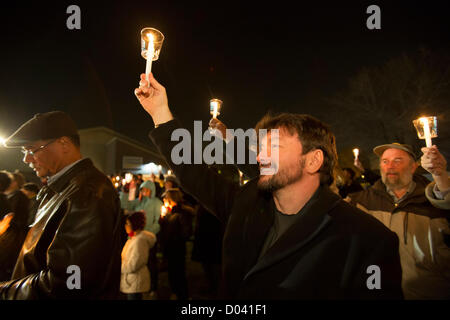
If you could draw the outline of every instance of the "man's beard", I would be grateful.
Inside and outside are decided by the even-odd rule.
[[[411,183],[412,179],[408,179],[408,177],[404,176],[403,177],[400,173],[396,173],[398,177],[388,177],[388,173],[384,173],[386,174],[382,174],[382,181],[386,186],[388,189],[392,190],[396,190],[401,189],[406,187]]]
[[[298,165],[293,165],[287,168],[279,168],[278,172],[271,176],[260,176],[257,186],[259,190],[263,191],[272,192],[276,191],[297,181],[300,180],[303,174],[303,168],[305,167],[305,163],[306,159],[302,156]]]

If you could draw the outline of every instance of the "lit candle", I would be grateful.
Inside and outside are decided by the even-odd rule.
[[[425,117],[419,119],[422,123],[423,125],[424,135],[426,142],[426,147],[429,148],[432,146],[431,135],[428,121],[429,120]]]
[[[210,103],[214,104],[213,105],[213,118],[215,119],[217,118],[218,108],[218,102],[216,101],[214,101]]]
[[[171,208],[166,204],[165,204],[161,206],[161,217],[164,218],[167,214]]]
[[[154,54],[154,38],[153,34],[149,33],[147,35],[148,41],[149,39],[148,44],[146,58],[146,79],[148,82],[148,87],[150,87],[149,79],[149,75],[151,72],[152,62]]]
[[[213,117],[215,120],[219,114],[220,116],[220,111],[222,103],[222,101],[218,99],[211,99],[210,102],[210,113]]]
[[[359,155],[359,150],[360,149],[356,148],[354,149],[353,150],[354,155],[356,161],[357,160]]]

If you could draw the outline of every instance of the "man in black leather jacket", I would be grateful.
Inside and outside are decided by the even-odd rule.
[[[39,208],[25,240],[10,281],[0,283],[0,299],[115,299],[119,291],[120,275],[120,260],[122,223],[119,199],[110,180],[94,166],[91,160],[81,157],[79,141],[76,126],[67,114],[58,111],[36,115],[24,124],[6,140],[6,147],[21,147],[24,154],[23,161],[29,164],[40,178],[48,177],[48,182],[38,194]]]

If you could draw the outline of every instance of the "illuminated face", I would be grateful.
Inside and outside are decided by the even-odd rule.
[[[261,174],[258,183],[258,188],[261,190],[273,192],[300,180],[303,174],[303,170],[305,165],[305,158],[302,154],[302,145],[297,134],[291,136],[288,131],[280,128],[278,143],[275,140],[272,146],[272,139],[270,130],[265,138],[261,139],[260,149],[257,158],[261,170],[272,167],[276,170],[274,174]],[[278,152],[277,158],[272,156],[271,152]]]
[[[151,190],[147,188],[143,187],[141,190],[141,192],[142,196],[146,197],[150,197],[151,195]]]
[[[60,169],[62,160],[62,153],[59,146],[58,139],[54,139],[50,140],[40,140],[33,143],[25,146],[22,149],[23,154],[24,152],[23,162],[27,163],[36,173],[37,176],[41,178],[54,175]]]
[[[165,180],[164,185],[165,190],[167,190],[173,188],[173,184],[172,181],[166,181]]]
[[[125,230],[127,234],[131,233],[133,231],[131,223],[127,218],[125,225]]]
[[[380,159],[380,170],[382,181],[388,188],[394,190],[407,187],[411,182],[415,171],[417,167],[417,165],[413,160],[411,156],[405,151],[394,148],[389,149],[385,150]]]

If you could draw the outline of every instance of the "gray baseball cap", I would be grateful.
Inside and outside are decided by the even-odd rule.
[[[410,145],[397,143],[390,143],[392,144],[388,144],[380,145],[374,148],[373,151],[378,157],[382,156],[385,150],[390,149],[392,148],[401,150],[406,152],[412,156],[415,161],[417,158],[413,151],[412,147]]]

